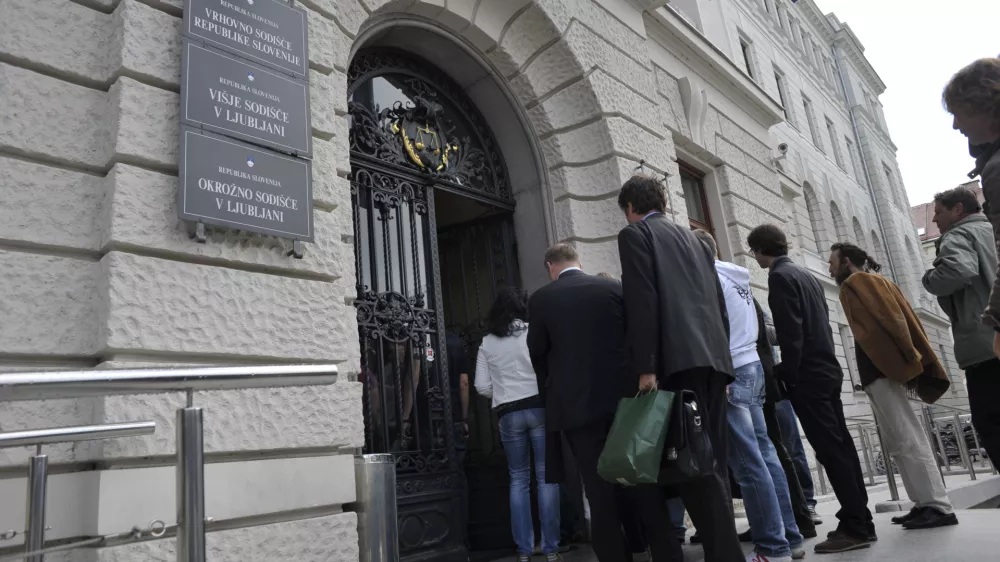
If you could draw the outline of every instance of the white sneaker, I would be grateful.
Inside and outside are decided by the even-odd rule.
[[[746,558],[746,562],[792,562],[792,556],[780,557],[768,557],[764,555],[759,554],[755,551],[751,551]]]

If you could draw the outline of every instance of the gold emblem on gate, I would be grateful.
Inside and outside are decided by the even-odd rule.
[[[393,108],[396,118],[391,124],[392,133],[400,136],[404,148],[410,160],[419,167],[429,171],[440,172],[447,170],[449,163],[449,155],[457,154],[459,150],[457,143],[450,143],[443,139],[445,134],[441,125],[443,109],[440,104],[417,97],[417,107],[405,108]]]

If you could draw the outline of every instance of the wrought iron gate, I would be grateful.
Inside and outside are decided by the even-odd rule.
[[[360,336],[367,452],[392,453],[396,457],[400,553],[405,560],[466,560],[463,504],[461,500],[463,473],[455,446],[463,439],[461,418],[455,415],[452,392],[445,341],[445,313],[434,193],[444,191],[470,197],[495,207],[514,208],[501,155],[482,117],[449,78],[425,62],[397,50],[364,50],[353,59],[349,75],[351,190],[354,218],[357,288],[356,305]]]

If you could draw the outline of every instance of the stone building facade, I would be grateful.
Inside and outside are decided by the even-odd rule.
[[[794,258],[814,271],[827,289],[838,348],[854,380],[852,345],[825,263],[828,244],[846,238],[873,250],[915,304],[955,376],[947,323],[919,287],[920,248],[878,97],[885,88],[849,27],[821,13],[811,1],[753,0],[298,0],[308,12],[316,239],[300,261],[286,256],[290,242],[219,229],[203,245],[193,242],[176,211],[182,0],[4,0],[0,5],[0,261],[0,368],[7,370],[118,368],[158,365],[335,362],[342,376],[332,388],[199,393],[195,401],[206,409],[207,512],[220,526],[207,540],[214,560],[350,561],[358,558],[352,454],[362,449],[407,449],[407,421],[426,405],[431,452],[401,453],[407,478],[400,489],[402,552],[407,559],[463,559],[464,517],[455,505],[455,435],[438,429],[459,406],[448,398],[444,330],[461,330],[470,345],[480,323],[483,302],[497,280],[534,290],[547,281],[540,255],[551,242],[573,242],[589,271],[619,271],[616,236],[624,221],[615,199],[620,185],[638,169],[666,177],[672,217],[713,229],[725,258],[750,268],[756,293],[766,302],[766,276],[747,255],[746,234],[762,222],[780,223],[795,241]],[[181,395],[162,394],[0,405],[2,430],[146,419],[159,424],[155,436],[47,450],[60,469],[50,494],[50,539],[121,532],[155,518],[173,524],[173,410],[184,402]],[[383,167],[358,138],[364,87],[390,65],[398,75],[418,66],[421,88],[448,99],[485,159],[489,189],[479,192],[455,178],[429,179],[402,160]],[[403,274],[415,273],[415,286],[397,290],[372,249],[397,235],[368,227],[405,218],[377,200],[373,177],[388,170],[395,174],[394,209],[408,209],[413,235],[397,234],[414,247],[413,258],[399,256]],[[399,381],[409,362],[382,351],[363,357],[366,342],[388,337],[366,311],[406,308],[408,330],[422,317],[421,335],[404,343],[422,377]],[[21,529],[26,450],[0,451],[4,471],[0,528]],[[66,560],[170,560],[174,546],[170,538],[70,554]],[[465,225],[464,241],[485,230],[500,237],[486,245],[492,270],[483,274],[461,249],[446,256],[447,227]],[[490,498],[489,473],[497,466],[488,415],[473,415],[482,479],[470,478],[470,488]],[[373,391],[414,394],[393,423],[371,409]],[[870,415],[864,397],[844,382],[849,415]],[[504,526],[474,512],[468,520],[484,538]],[[460,292],[466,301],[462,323],[450,299]],[[371,426],[380,418],[387,432],[381,446]],[[478,220],[487,216],[501,222],[496,229]],[[378,276],[385,275],[390,288],[380,292]]]

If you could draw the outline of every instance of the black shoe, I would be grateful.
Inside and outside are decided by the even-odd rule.
[[[740,542],[745,543],[752,543],[753,541],[750,529],[738,535]]]
[[[818,515],[814,506],[809,506],[808,510],[813,522],[813,524],[817,526],[822,524],[823,522],[822,518]]]
[[[695,532],[690,538],[690,543],[693,544],[702,544],[702,540],[698,532]]]
[[[919,515],[902,524],[903,528],[909,530],[926,529],[947,526],[957,525],[958,521],[957,516],[953,513],[946,514],[934,508],[925,508]]]
[[[894,517],[891,520],[892,524],[901,525],[919,516],[922,512],[921,508],[914,507],[905,515]]]
[[[871,542],[878,542],[878,537],[874,530],[870,530],[867,539]],[[831,539],[840,534],[841,534],[839,530],[835,529],[836,530],[830,531],[827,535],[827,539]]]
[[[827,540],[816,545],[815,550],[816,554],[825,554],[846,552],[860,549],[869,548],[873,542],[872,537],[860,538],[838,531],[834,531]]]
[[[803,526],[805,525],[799,525],[799,531],[803,538],[808,539],[817,537],[817,531],[813,525]]]

